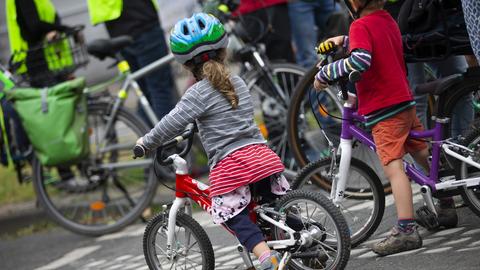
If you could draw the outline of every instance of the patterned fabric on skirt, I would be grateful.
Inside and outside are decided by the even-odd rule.
[[[212,198],[212,215],[215,223],[222,223],[240,213],[249,203],[251,199],[251,193],[248,185],[269,177],[271,182],[271,192],[277,195],[283,195],[286,191],[290,189],[289,183],[281,173],[285,169],[278,156],[267,146],[263,144],[255,144],[243,147],[233,152],[216,164],[210,174],[210,195]]]

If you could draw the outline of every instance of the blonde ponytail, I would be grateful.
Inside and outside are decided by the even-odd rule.
[[[238,107],[239,100],[232,83],[230,80],[230,72],[226,66],[222,63],[218,62],[214,60],[209,60],[203,64],[202,72],[204,76],[212,85],[218,91],[228,100],[234,110]]]
[[[217,53],[216,57],[207,61],[201,65],[194,65],[190,62],[187,62],[186,65],[192,72],[197,80],[206,79],[210,82],[212,86],[224,96],[231,105],[233,109],[237,109],[239,104],[239,99],[235,91],[235,89],[230,79],[230,72],[224,62],[226,55],[226,49],[220,49],[216,51]]]

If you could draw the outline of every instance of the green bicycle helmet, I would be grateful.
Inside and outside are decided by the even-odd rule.
[[[228,43],[228,37],[222,23],[217,18],[212,15],[201,13],[192,14],[192,17],[183,19],[181,21],[177,22],[171,32],[170,39],[170,44],[171,50],[177,61],[183,64],[198,55],[202,53],[227,47]]]

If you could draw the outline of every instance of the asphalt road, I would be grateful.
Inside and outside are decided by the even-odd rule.
[[[95,238],[80,236],[58,228],[48,232],[28,236],[12,240],[0,240],[0,269],[9,270],[19,270],[76,269],[80,270],[147,269],[142,252],[142,236],[144,228],[144,224],[135,224],[118,233]],[[353,250],[347,269],[473,269],[480,269],[480,218],[474,215],[468,208],[464,207],[458,209],[460,219],[458,228],[435,232],[421,231],[424,241],[424,247],[418,250],[398,254],[381,258],[372,253],[368,247],[378,239],[385,235],[395,220],[392,203],[388,203],[386,214],[380,227],[370,240]],[[207,232],[213,244],[216,258],[216,269],[222,270],[233,269],[243,269],[241,260],[235,249],[234,238],[220,227],[213,224],[205,213],[196,213],[195,217]],[[419,204],[421,199],[416,194],[415,201]]]

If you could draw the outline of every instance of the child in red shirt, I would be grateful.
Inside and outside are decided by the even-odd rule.
[[[406,153],[410,153],[418,163],[428,171],[429,167],[427,162],[428,152],[427,144],[422,141],[408,139],[408,135],[411,130],[422,130],[423,128],[415,114],[415,105],[407,80],[400,31],[395,21],[383,8],[384,0],[345,0],[346,4],[355,20],[351,25],[349,37],[336,37],[326,40],[349,49],[350,56],[322,67],[316,77],[314,87],[318,90],[325,88],[327,82],[333,81],[355,70],[362,72],[362,78],[356,85],[358,100],[358,112],[373,120],[368,122],[372,127],[372,134],[377,147],[377,153],[381,161],[386,176],[390,181],[397,211],[398,221],[387,238],[373,245],[373,251],[380,255],[387,255],[422,247],[422,239],[418,233],[413,211],[412,191],[409,180],[404,171],[402,158]],[[376,117],[394,111],[398,113],[385,119]]]

